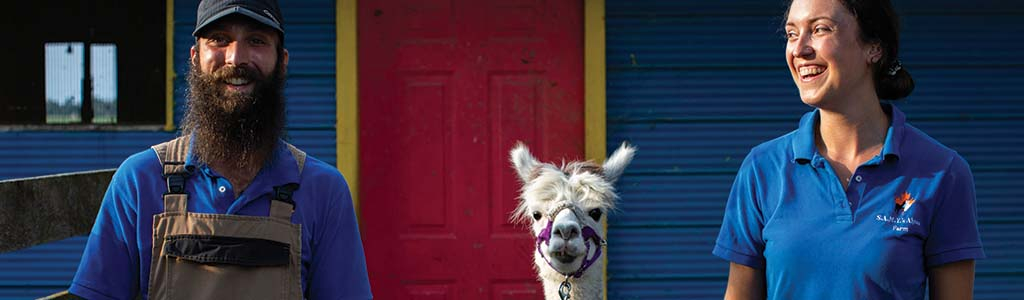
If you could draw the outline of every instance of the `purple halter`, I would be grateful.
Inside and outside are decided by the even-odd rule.
[[[571,274],[562,274],[576,278],[580,278],[585,271],[594,263],[599,259],[602,253],[602,247],[607,242],[595,233],[597,232],[589,226],[583,226],[581,233],[586,249],[583,261],[579,269],[575,272]],[[549,244],[552,232],[553,222],[554,217],[551,216],[546,226],[537,237],[537,251],[549,266],[555,269],[551,262],[544,254],[541,248],[541,243]],[[592,241],[597,247],[593,256],[589,258],[585,257],[590,253],[590,245],[589,241]]]

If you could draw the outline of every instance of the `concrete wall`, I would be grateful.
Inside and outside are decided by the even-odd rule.
[[[94,221],[103,197],[114,171],[113,169],[61,174],[39,177],[0,181],[0,253],[6,252],[80,235],[88,234]]]

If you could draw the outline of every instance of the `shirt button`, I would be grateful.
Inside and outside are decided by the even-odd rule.
[[[862,181],[862,177],[860,175],[856,175],[858,176],[855,176],[855,181],[860,182]]]
[[[220,190],[218,191],[222,193],[226,192],[226,187],[222,186],[220,186],[218,190]]]

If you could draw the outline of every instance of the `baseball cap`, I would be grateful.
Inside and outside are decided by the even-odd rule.
[[[284,31],[280,9],[276,0],[202,0],[198,5],[196,26],[192,36],[195,36],[205,27],[213,23],[219,19],[237,13],[248,17],[258,22],[266,25],[280,32],[283,37]]]

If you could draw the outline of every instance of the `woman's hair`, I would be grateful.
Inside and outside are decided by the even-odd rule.
[[[876,94],[880,99],[895,100],[907,97],[914,89],[914,81],[908,71],[904,68],[899,60],[899,41],[900,21],[890,0],[838,0],[857,20],[860,31],[860,40],[865,43],[878,43],[882,50],[881,58],[872,67]],[[786,13],[783,20],[788,19],[789,7],[792,1],[788,1]]]

